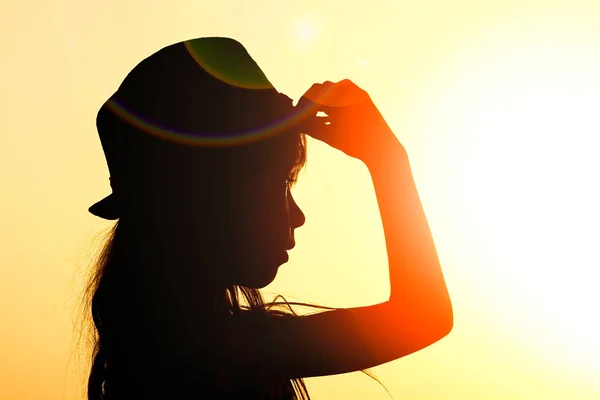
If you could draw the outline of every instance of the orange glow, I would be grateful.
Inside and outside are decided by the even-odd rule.
[[[3,52],[0,152],[2,184],[0,238],[4,247],[0,255],[0,377],[0,399],[80,399],[87,366],[75,349],[75,313],[86,271],[100,244],[98,235],[111,225],[87,214],[87,207],[110,191],[107,170],[93,121],[97,111],[135,64],[166,44],[201,36],[231,36],[244,44],[276,88],[296,100],[315,82],[352,79],[369,94],[408,153],[419,194],[432,231],[454,308],[454,328],[446,338],[419,352],[372,370],[396,399],[581,400],[600,398],[600,359],[597,280],[599,231],[598,148],[600,89],[600,2],[587,0],[555,1],[440,2],[340,1],[273,2],[268,0],[204,2],[181,0],[149,4],[138,0],[95,3],[63,0],[22,7],[15,3],[4,5],[1,15]],[[264,290],[268,299],[278,292],[294,300],[339,307],[369,306],[389,297],[386,245],[371,177],[363,164],[309,137],[307,165],[292,193],[306,216],[306,224],[296,231],[296,246],[274,282]],[[306,380],[313,399],[390,399],[384,389],[363,374],[355,373]]]

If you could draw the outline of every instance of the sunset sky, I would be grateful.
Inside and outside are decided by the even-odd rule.
[[[80,399],[85,372],[75,350],[76,309],[86,271],[105,231],[113,224],[90,215],[86,208],[110,192],[108,171],[95,127],[96,111],[138,62],[166,45],[201,36],[228,36],[241,41],[278,90],[297,100],[314,82],[349,78],[367,91],[410,156],[411,167],[434,238],[453,304],[455,320],[451,334],[425,350],[372,369],[396,400],[588,400],[600,398],[600,339],[598,272],[600,268],[600,190],[598,186],[600,130],[600,4],[597,0],[409,1],[253,1],[25,0],[1,4],[0,148],[0,399]],[[293,192],[307,223],[296,231],[296,246],[274,282],[264,290],[268,297],[280,292],[289,299],[339,307],[369,305],[387,300],[389,293],[384,236],[371,179],[363,164],[318,141],[309,138],[307,166]],[[312,399],[390,399],[384,388],[361,372],[306,380]]]

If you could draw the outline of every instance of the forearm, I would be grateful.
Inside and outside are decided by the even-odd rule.
[[[435,335],[439,331],[446,331],[452,328],[452,307],[430,229],[419,198],[406,152],[398,141],[382,147],[380,152],[365,163],[369,170],[374,186],[383,226],[389,263],[390,293],[389,305],[392,311],[404,322],[408,321],[413,324],[421,324],[425,330]]]

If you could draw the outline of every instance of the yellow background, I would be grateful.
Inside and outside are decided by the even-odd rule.
[[[137,62],[169,43],[200,36],[232,36],[243,43],[277,88],[296,99],[314,82],[350,78],[367,90],[408,152],[419,192],[434,236],[454,306],[456,323],[451,335],[427,349],[373,370],[396,399],[600,399],[600,326],[598,322],[599,214],[600,56],[600,4],[596,0],[412,1],[127,1],[23,0],[0,5],[0,187],[0,399],[76,399],[81,391],[73,334],[74,312],[86,268],[99,243],[97,234],[111,225],[87,213],[87,206],[109,193],[108,173],[94,124],[96,111]],[[264,291],[288,295],[290,299],[343,307],[383,302],[389,294],[384,238],[370,177],[362,164],[323,144],[310,139],[308,164],[294,193],[308,220],[296,233],[297,245],[275,282]],[[314,399],[387,399],[385,390],[364,374],[354,373],[307,380]]]

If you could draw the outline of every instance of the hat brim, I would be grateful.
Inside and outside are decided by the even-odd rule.
[[[119,209],[117,200],[115,194],[110,194],[110,195],[99,201],[91,206],[88,211],[92,214],[101,218],[109,220],[115,220],[119,218]]]

